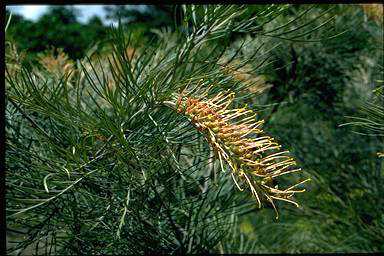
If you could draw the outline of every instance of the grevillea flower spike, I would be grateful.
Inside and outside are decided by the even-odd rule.
[[[268,202],[272,204],[277,214],[274,200],[282,200],[293,204],[300,207],[292,198],[295,193],[304,192],[306,189],[298,190],[294,189],[310,179],[307,179],[285,189],[280,188],[279,185],[271,186],[276,177],[301,171],[301,168],[294,168],[297,164],[289,154],[289,151],[280,151],[281,147],[272,137],[266,136],[259,136],[264,132],[260,128],[264,121],[262,120],[257,121],[255,113],[245,107],[238,109],[228,109],[234,98],[234,93],[218,93],[215,97],[208,99],[204,99],[207,93],[202,96],[194,98],[184,94],[180,94],[176,103],[172,102],[165,102],[170,106],[188,117],[196,128],[203,133],[217,153],[218,158],[220,162],[221,170],[225,172],[224,163],[229,166],[234,183],[240,191],[243,191],[241,184],[249,188],[252,194],[257,200],[259,207],[263,206],[260,194],[264,195]]]

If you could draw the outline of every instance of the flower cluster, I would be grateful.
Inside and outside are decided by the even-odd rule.
[[[42,53],[38,54],[38,59],[39,63],[43,66],[45,71],[46,71],[56,79],[61,79],[63,75],[68,76],[67,82],[68,84],[66,85],[71,85],[70,82],[74,75],[74,71],[73,73],[75,63],[73,62],[63,50],[63,49],[60,48],[56,50],[57,54],[55,56],[55,50],[53,49],[49,50],[44,53]]]
[[[306,190],[294,190],[297,186],[307,181],[307,179],[299,183],[284,189],[280,188],[279,185],[271,185],[277,177],[283,175],[300,171],[302,169],[296,168],[291,168],[296,166],[296,162],[289,156],[289,152],[280,150],[281,146],[272,138],[268,136],[259,136],[264,132],[260,128],[264,121],[256,121],[256,115],[253,111],[246,108],[234,109],[228,109],[234,98],[234,93],[220,93],[216,96],[207,100],[203,100],[203,98],[194,98],[181,94],[177,103],[177,110],[190,118],[194,126],[202,132],[212,145],[217,152],[218,157],[220,161],[221,168],[225,173],[223,161],[230,167],[232,177],[239,190],[243,190],[242,185],[248,187],[256,198],[260,208],[263,203],[258,193],[262,193],[269,202],[275,207],[273,200],[283,200],[298,205],[291,197],[298,192],[303,192]]]

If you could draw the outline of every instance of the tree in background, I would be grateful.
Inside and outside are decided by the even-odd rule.
[[[142,5],[135,8],[130,5],[115,5],[105,6],[104,9],[106,13],[106,19],[110,21],[119,22],[133,35],[144,41],[143,44],[150,44],[155,42],[159,38],[156,31],[166,29],[174,32],[178,30],[182,29],[181,20],[182,13],[179,5],[163,5]]]
[[[30,21],[17,14],[13,14],[12,19],[6,34],[7,40],[11,40],[15,41],[17,48],[21,51],[28,51],[30,57],[26,60],[33,60],[36,53],[54,48],[62,48],[69,56],[72,60],[83,58],[90,47],[97,43],[101,43],[106,35],[106,30],[101,20],[96,16],[92,17],[87,24],[83,24],[79,23],[77,18],[79,14],[76,8],[65,6],[57,6],[49,8],[48,12],[43,15],[35,22]]]
[[[104,9],[106,12],[106,19],[117,22],[120,21],[124,25],[131,24],[135,26],[145,26],[147,29],[165,27],[169,26],[176,30],[177,26],[181,25],[180,14],[180,6],[176,5],[146,5],[141,9],[135,9],[131,6],[123,5],[118,5],[114,6],[113,5],[109,6],[105,6]],[[178,17],[177,19],[173,19],[174,17]]]

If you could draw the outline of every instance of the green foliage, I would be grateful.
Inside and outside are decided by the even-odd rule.
[[[366,121],[367,126],[358,130],[359,133],[372,133],[368,126],[376,125],[376,133],[382,128],[380,97],[372,96],[371,89],[375,84],[374,80],[383,76],[378,68],[383,61],[382,40],[382,25],[369,21],[364,21],[363,11],[351,6],[339,6],[335,9],[336,15],[334,27],[335,31],[349,31],[337,37],[312,44],[286,44],[276,48],[274,57],[277,61],[268,72],[271,81],[274,85],[268,92],[269,99],[257,103],[274,104],[262,114],[268,121],[266,128],[275,134],[281,143],[291,145],[293,153],[302,164],[304,170],[311,173],[313,180],[309,193],[304,194],[302,200],[306,202],[302,209],[286,215],[282,223],[270,226],[264,226],[265,222],[254,221],[254,232],[263,234],[259,236],[260,247],[269,248],[265,251],[309,252],[335,252],[378,251],[382,251],[383,229],[382,221],[384,204],[381,199],[384,167],[382,160],[376,157],[376,152],[382,151],[383,141],[381,136],[373,136],[367,137],[354,134],[355,128],[338,126],[346,121],[345,115],[357,115],[360,107],[364,106],[367,100],[374,100],[375,106],[368,107],[371,121],[360,119],[362,123]],[[271,240],[265,237],[272,232],[260,231],[271,229],[279,236]]]
[[[31,246],[36,254],[115,254],[160,252],[164,253],[347,252],[370,252],[383,250],[383,175],[383,161],[375,157],[382,148],[382,137],[363,136],[353,133],[350,127],[337,127],[344,122],[344,115],[352,115],[370,97],[369,82],[380,76],[375,68],[382,61],[380,24],[364,21],[363,11],[352,6],[253,5],[248,6],[222,5],[196,6],[183,6],[179,28],[151,30],[157,39],[150,42],[142,39],[147,28],[128,34],[125,26],[109,31],[111,46],[103,48],[102,56],[90,49],[86,58],[71,61],[62,50],[44,52],[33,58],[38,64],[27,70],[22,66],[23,56],[10,41],[6,46],[6,192],[7,234],[20,234],[14,243],[9,241],[8,253],[30,252]],[[227,168],[223,174],[218,161],[211,161],[211,150],[205,138],[186,118],[164,103],[177,100],[178,93],[192,90],[203,91],[212,86],[209,95],[228,90],[236,92],[235,107],[242,107],[246,104],[266,120],[264,129],[292,152],[312,181],[300,198],[300,209],[278,203],[281,219],[274,223],[275,213],[271,206],[258,210],[256,200],[234,186]],[[57,20],[62,35],[70,35],[77,27],[74,16],[70,16]],[[18,45],[22,35],[10,22],[9,29]],[[95,36],[104,33],[95,20],[91,34]],[[280,182],[287,182],[299,178],[293,175]],[[73,30],[63,30],[69,24]]]

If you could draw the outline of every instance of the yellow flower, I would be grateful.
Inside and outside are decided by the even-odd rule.
[[[202,97],[194,98],[181,93],[176,104],[170,105],[189,118],[197,129],[202,132],[212,145],[215,150],[219,160],[222,171],[225,172],[224,164],[228,165],[233,179],[238,189],[242,191],[244,186],[248,187],[258,203],[259,207],[263,206],[260,194],[264,195],[265,199],[272,204],[275,209],[274,200],[281,200],[300,206],[292,198],[295,193],[304,192],[305,189],[300,190],[294,189],[310,179],[307,179],[287,188],[281,188],[277,185],[273,186],[272,184],[276,177],[301,171],[301,169],[296,167],[296,163],[293,158],[289,155],[289,151],[282,151],[280,146],[272,137],[266,136],[260,136],[264,131],[260,129],[264,121],[262,120],[256,121],[256,115],[253,111],[246,108],[234,109],[228,109],[234,98],[234,93],[220,93],[214,97],[206,100]]]
[[[55,50],[53,49],[50,50],[43,53],[38,54],[38,60],[39,62],[49,74],[53,75],[56,79],[61,79],[62,76],[68,76],[68,80],[67,81],[68,85],[71,85],[70,82],[73,77],[74,73],[73,71],[74,69],[74,65],[75,65],[74,61],[70,60],[67,54],[65,53],[64,53],[63,49],[59,48],[56,55],[54,54]]]

